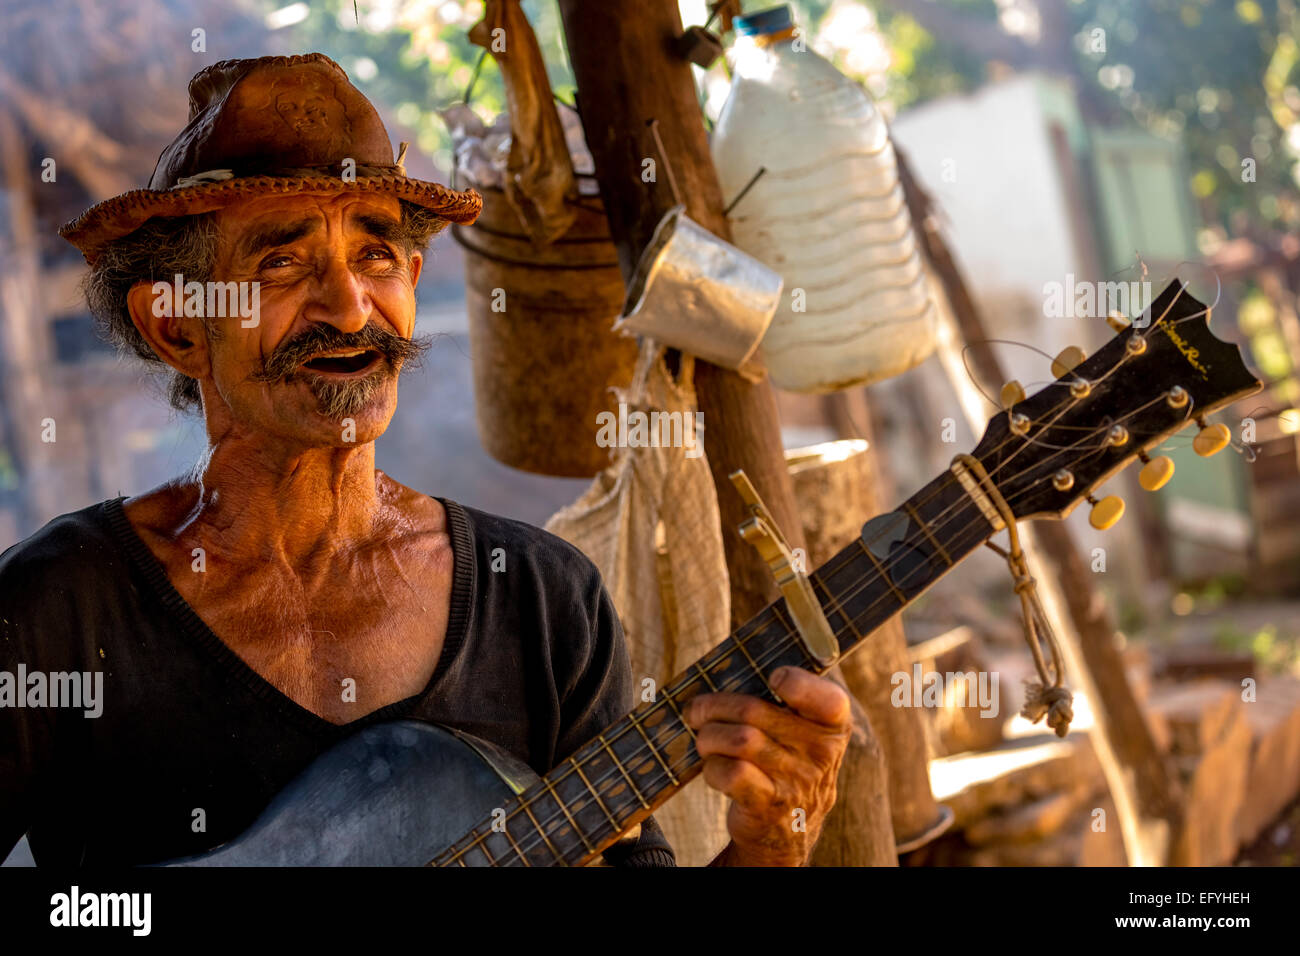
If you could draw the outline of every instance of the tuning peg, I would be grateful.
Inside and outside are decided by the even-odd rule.
[[[1018,380],[1012,380],[1004,384],[1000,392],[1000,397],[1001,405],[1004,410],[1010,408],[1014,405],[1026,399],[1026,393],[1024,388]]]
[[[1087,358],[1086,354],[1083,349],[1075,346],[1069,346],[1061,351],[1053,361],[1051,366],[1051,370],[1054,377],[1061,378]]]
[[[1131,323],[1126,316],[1117,311],[1112,311],[1106,318],[1107,324],[1117,333],[1125,331],[1130,327]]]
[[[1175,470],[1174,462],[1168,456],[1159,456],[1153,459],[1148,457],[1145,452],[1140,455],[1141,460],[1145,463],[1139,474],[1139,482],[1142,488],[1151,492],[1159,490],[1171,479]]]
[[[1205,425],[1202,419],[1200,430],[1193,442],[1193,447],[1196,453],[1203,457],[1210,457],[1217,453],[1227,446],[1231,439],[1231,432],[1227,425],[1220,423],[1212,425]]]
[[[1125,506],[1123,499],[1116,495],[1109,495],[1099,501],[1091,496],[1087,499],[1092,505],[1089,517],[1090,524],[1097,530],[1107,530],[1115,525],[1124,514]]]

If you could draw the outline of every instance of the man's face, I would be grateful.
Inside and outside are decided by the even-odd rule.
[[[408,256],[399,242],[400,205],[394,197],[341,195],[272,197],[247,200],[218,212],[219,244],[213,279],[220,282],[259,283],[259,313],[256,326],[245,328],[239,319],[219,319],[221,333],[210,342],[211,381],[236,425],[311,445],[343,446],[372,441],[384,431],[395,409],[398,375],[404,362],[420,353],[414,342],[415,290],[423,260],[418,253]]]

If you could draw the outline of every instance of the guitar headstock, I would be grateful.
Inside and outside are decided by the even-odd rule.
[[[1064,517],[1100,484],[1176,432],[1233,401],[1259,390],[1263,384],[1246,368],[1238,348],[1215,337],[1208,328],[1208,310],[1175,279],[1140,316],[1093,355],[1032,396],[1012,404],[991,420],[975,452],[1017,518]],[[1224,447],[1228,434],[1221,424],[1202,434],[1197,451]],[[1143,476],[1144,484],[1160,485],[1164,463],[1157,460]],[[1093,524],[1108,527],[1105,514]]]

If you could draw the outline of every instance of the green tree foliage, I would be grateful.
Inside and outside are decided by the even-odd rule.
[[[1076,80],[1085,109],[1094,122],[1112,126],[1136,125],[1162,137],[1181,139],[1189,161],[1189,189],[1200,200],[1206,217],[1227,226],[1238,214],[1265,228],[1288,231],[1300,224],[1296,169],[1300,140],[1300,18],[1292,0],[1040,0],[1038,6],[1064,6],[1066,37],[1041,36],[1040,45],[1064,52],[1051,68]],[[970,54],[974,32],[999,25],[999,5],[991,0],[933,0],[966,20],[970,29],[931,34],[904,11],[919,4],[874,0],[879,28],[893,55],[882,79],[858,75],[897,109],[941,95],[973,90],[989,78],[990,62]],[[839,7],[858,4],[858,0],[793,0],[802,21],[823,47],[836,43],[824,26]],[[1007,57],[1006,68],[1038,67],[1029,48],[1023,61]],[[832,57],[845,72],[855,72],[840,49]]]
[[[1037,0],[1039,8],[1065,14],[1042,19],[1043,25],[1069,35],[1044,35],[1000,63],[1003,70],[1047,67],[1076,79],[1085,109],[1096,123],[1134,126],[1183,141],[1189,160],[1190,187],[1208,217],[1226,225],[1238,214],[1265,228],[1288,230],[1300,224],[1300,199],[1295,172],[1300,140],[1300,21],[1294,0]],[[449,138],[435,110],[461,100],[483,51],[468,41],[466,31],[482,14],[482,0],[355,0],[326,0],[316,0],[305,19],[291,27],[295,48],[320,49],[339,60],[363,89],[388,108],[394,119],[415,131],[419,147],[450,165]],[[974,37],[995,33],[1004,38],[1015,32],[1007,17],[1008,0],[792,0],[796,18],[815,45],[895,110],[942,95],[971,91],[988,80],[993,66]],[[543,48],[553,89],[571,102],[574,89],[555,0],[524,0],[523,6]],[[491,58],[481,65],[470,104],[488,121],[504,108],[504,90]],[[921,24],[927,6],[940,8],[956,28],[931,31]],[[687,19],[705,8],[700,0],[682,0]],[[268,13],[283,5],[275,0],[260,0]],[[770,5],[764,0],[748,0],[750,11]],[[1089,42],[1102,35],[1104,52]]]
[[[350,78],[394,120],[415,132],[418,147],[435,158],[444,169],[452,166],[451,142],[437,110],[462,101],[473,79],[471,106],[488,122],[505,109],[504,84],[490,56],[479,62],[485,51],[468,40],[467,30],[483,16],[482,0],[356,0],[327,0],[317,0],[309,5],[306,17],[287,27],[294,49],[322,51],[336,60],[348,71]],[[553,0],[524,0],[523,7],[538,36],[554,91],[571,103],[574,85],[564,48],[558,10]],[[267,15],[285,7],[283,1],[259,0]]]

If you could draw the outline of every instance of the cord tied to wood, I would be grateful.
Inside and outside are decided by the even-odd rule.
[[[1039,680],[1025,682],[1026,700],[1019,713],[1033,724],[1046,717],[1046,724],[1060,737],[1065,737],[1073,718],[1072,693],[1064,684],[1065,669],[1063,657],[1057,640],[1038,595],[1035,580],[1029,572],[1027,559],[1021,546],[1014,514],[980,461],[971,455],[962,454],[955,458],[974,476],[980,487],[994,505],[1006,526],[1010,548],[1004,549],[991,541],[985,544],[1006,560],[1013,580],[1013,589],[1020,601],[1025,639],[1034,661]],[[1043,655],[1040,638],[1045,638],[1050,649],[1052,659],[1050,669]]]

